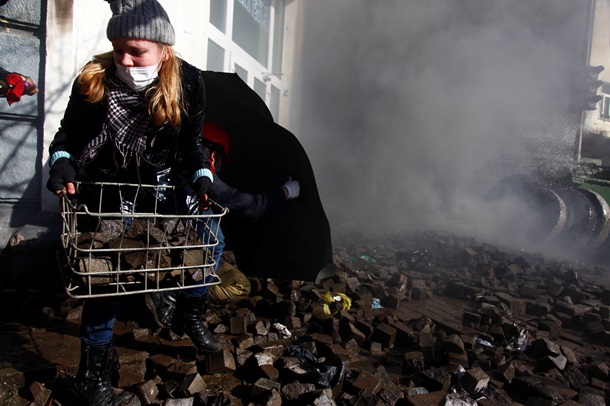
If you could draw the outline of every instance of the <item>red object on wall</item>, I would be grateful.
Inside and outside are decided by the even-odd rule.
[[[22,78],[19,74],[12,73],[5,76],[5,81],[9,86],[6,94],[6,98],[9,105],[11,105],[16,102],[19,102],[23,93],[25,88],[25,84]]]

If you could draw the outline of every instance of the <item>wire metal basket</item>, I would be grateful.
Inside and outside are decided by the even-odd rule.
[[[92,183],[76,183],[77,191],[76,200],[65,196],[61,198],[63,225],[62,238],[63,252],[58,251],[58,258],[66,292],[70,297],[83,298],[125,295],[152,292],[187,289],[221,283],[215,272],[214,248],[218,245],[219,222],[228,210],[213,202],[204,210],[200,209],[196,201],[172,186],[166,185],[144,185],[100,182]]]

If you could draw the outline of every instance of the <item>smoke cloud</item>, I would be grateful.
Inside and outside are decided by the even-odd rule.
[[[303,105],[300,138],[313,164],[323,202],[335,234],[349,225],[372,231],[431,229],[440,228],[471,233],[511,244],[534,243],[536,239],[526,239],[531,230],[511,228],[515,216],[527,217],[522,204],[491,208],[483,199],[496,182],[512,173],[536,170],[553,171],[564,166],[542,165],[531,156],[551,156],[560,163],[572,160],[580,117],[567,114],[570,74],[575,66],[584,64],[583,47],[586,31],[586,4],[569,0],[383,0],[307,0],[305,4],[304,57],[300,64],[304,78],[302,89]]]

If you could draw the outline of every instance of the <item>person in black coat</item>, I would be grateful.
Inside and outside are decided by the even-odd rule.
[[[238,217],[243,221],[253,221],[273,217],[283,210],[289,200],[298,198],[300,194],[300,183],[290,178],[281,185],[267,192],[255,193],[248,193],[231,186],[223,181],[220,174],[224,163],[231,163],[229,134],[218,124],[207,120],[204,125],[203,136],[209,155],[214,180],[210,192],[210,198],[219,205],[228,210],[228,215]],[[221,256],[225,245],[224,236],[221,228],[209,222],[218,222],[219,218],[211,218],[205,227],[198,228],[199,237],[204,241],[211,239],[207,233],[211,230],[219,230],[211,238],[215,239],[216,245],[212,256],[215,262],[215,267],[221,280],[221,284],[207,285],[213,280],[212,276],[207,277],[203,286],[186,289],[178,293],[174,291],[147,293],[146,303],[159,327],[172,328],[174,324],[175,311],[180,308],[180,297],[188,296],[194,300],[196,298],[208,306],[217,307],[227,303],[237,301],[247,296],[250,290],[249,280],[239,270],[224,262]],[[201,205],[197,196],[191,196],[187,204],[193,211],[197,211]]]

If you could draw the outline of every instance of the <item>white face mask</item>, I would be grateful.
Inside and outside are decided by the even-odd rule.
[[[136,91],[140,91],[144,89],[156,79],[158,75],[158,68],[163,56],[163,53],[159,61],[156,65],[141,67],[126,67],[116,63],[116,70],[117,76],[133,90]]]

